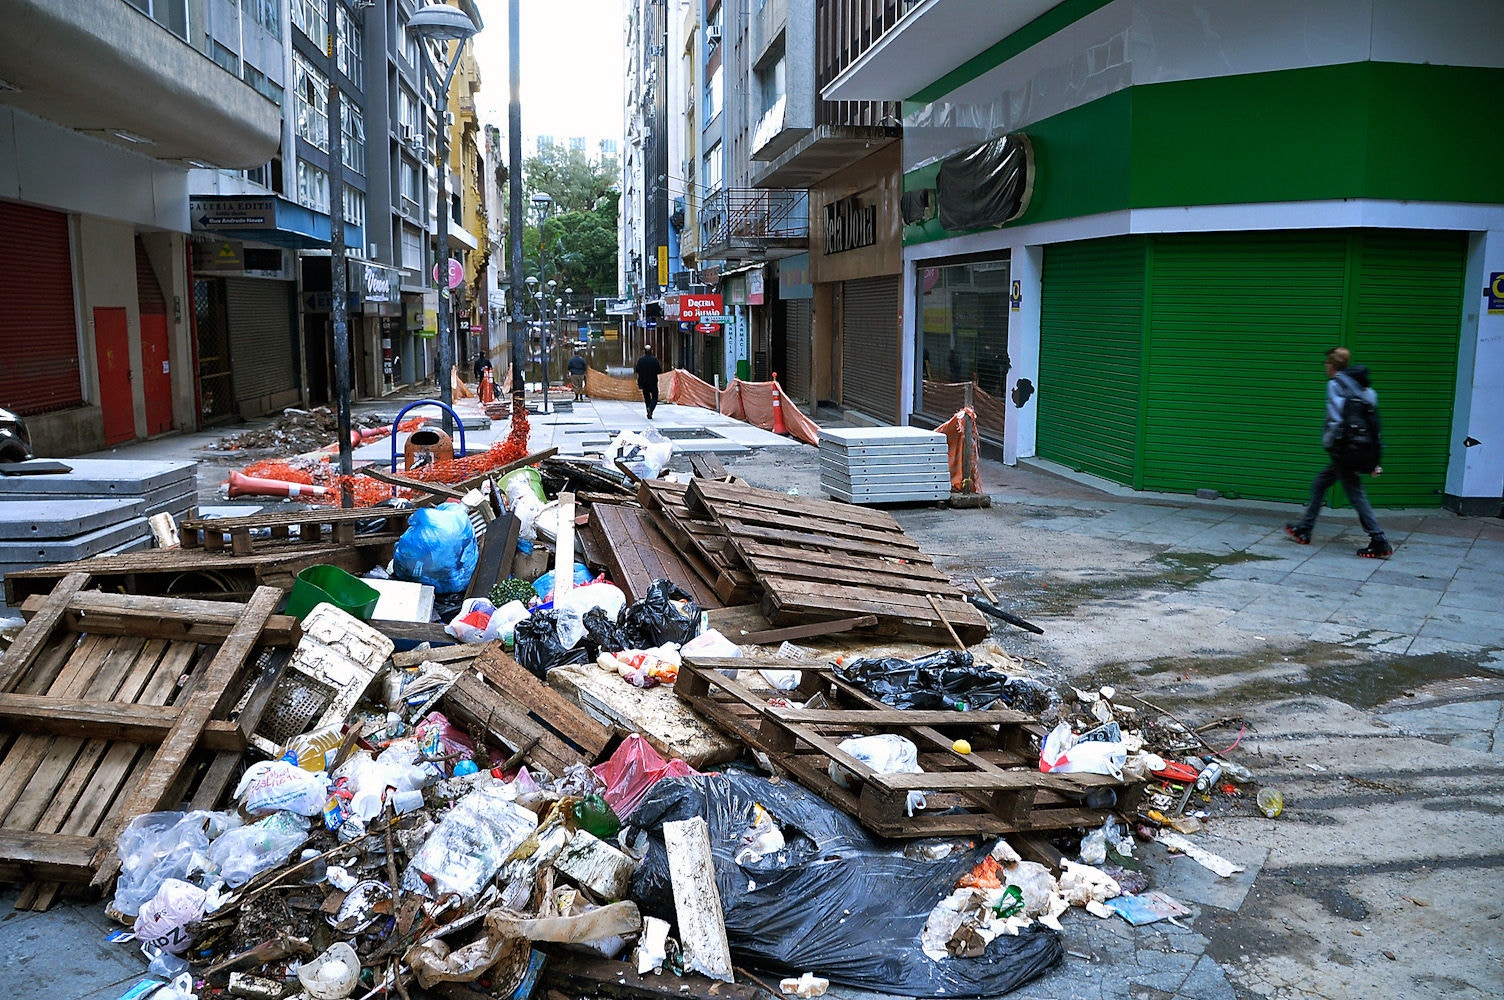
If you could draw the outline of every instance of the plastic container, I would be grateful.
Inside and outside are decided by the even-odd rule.
[[[314,772],[327,770],[329,752],[337,749],[343,742],[342,724],[337,723],[296,737],[286,745],[281,757],[289,753],[295,754],[298,766],[305,770]]]
[[[302,619],[320,603],[328,603],[363,621],[370,621],[380,596],[379,592],[344,570],[330,565],[321,564],[308,567],[300,572],[288,598],[284,613]]]
[[[297,975],[302,987],[315,1000],[342,1000],[355,991],[361,969],[359,956],[348,943],[341,941],[333,943],[327,951],[299,967]]]
[[[526,467],[509,473],[498,480],[498,485],[508,500],[508,506],[514,506],[522,496],[529,495],[546,504],[548,500],[542,485],[541,475],[536,468]]]
[[[1284,804],[1282,793],[1275,789],[1267,788],[1261,788],[1257,794],[1256,803],[1265,816],[1271,819],[1279,817],[1282,813]]]

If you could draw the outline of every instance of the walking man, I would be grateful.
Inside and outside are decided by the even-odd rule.
[[[587,363],[584,357],[582,348],[576,348],[568,363],[567,369],[574,392],[574,401],[581,401],[585,399],[585,392],[587,381]]]
[[[647,418],[651,420],[658,401],[658,378],[662,373],[662,367],[655,355],[651,344],[645,344],[642,355],[635,364],[635,371],[638,385],[644,397]]]
[[[1360,557],[1386,559],[1393,550],[1377,520],[1364,488],[1359,471],[1340,462],[1335,453],[1342,424],[1345,401],[1351,398],[1360,398],[1377,407],[1377,393],[1370,385],[1367,366],[1350,366],[1350,350],[1336,346],[1326,353],[1327,392],[1326,417],[1323,433],[1323,446],[1331,457],[1328,464],[1314,479],[1309,504],[1299,522],[1285,524],[1285,530],[1293,540],[1302,545],[1310,544],[1312,530],[1325,500],[1325,494],[1335,482],[1340,482],[1350,503],[1358,515],[1361,525],[1370,537],[1369,545],[1355,553]],[[1375,465],[1371,474],[1378,476],[1383,470]]]

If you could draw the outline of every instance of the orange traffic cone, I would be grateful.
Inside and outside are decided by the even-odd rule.
[[[326,487],[243,475],[237,472],[231,472],[228,481],[228,497],[247,496],[281,496],[295,498],[303,494],[314,496],[325,496],[328,491]]]
[[[787,430],[781,410],[781,393],[777,378],[777,372],[772,373],[773,401],[773,433],[787,436]]]

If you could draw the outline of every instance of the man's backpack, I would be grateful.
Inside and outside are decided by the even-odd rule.
[[[1376,406],[1361,395],[1348,395],[1344,400],[1340,422],[1333,442],[1332,456],[1338,464],[1360,473],[1369,474],[1381,463],[1382,449],[1379,415]]]

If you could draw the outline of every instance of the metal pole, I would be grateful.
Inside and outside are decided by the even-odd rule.
[[[342,117],[336,53],[338,33],[337,13],[340,4],[329,5],[327,50],[329,78],[328,118],[330,169],[330,213],[331,321],[334,357],[340,473],[345,476],[352,475],[350,355],[346,272],[345,230],[343,207]],[[341,489],[341,506],[353,507],[353,498],[349,489]]]
[[[551,327],[548,314],[548,301],[547,296],[552,293],[548,290],[546,279],[546,260],[544,254],[544,234],[548,213],[546,208],[539,223],[539,269],[540,317],[543,322],[541,335],[543,395],[542,413],[549,414],[549,392],[550,370],[549,364]]]
[[[451,369],[455,362],[454,347],[450,334],[449,244],[449,202],[447,184],[447,173],[449,154],[449,131],[447,121],[448,86],[464,43],[457,44],[453,63],[438,93],[437,192],[437,249],[435,267],[438,273],[439,307],[437,320],[439,345],[439,400],[444,403],[442,425],[445,432],[450,434],[454,430],[449,412],[452,396]]]
[[[508,25],[510,97],[508,111],[509,178],[508,237],[509,247],[511,316],[509,326],[513,372],[513,407],[525,410],[525,394],[526,336],[523,306],[524,285],[523,264],[522,149],[520,95],[520,47],[519,40],[520,0],[509,0]]]

